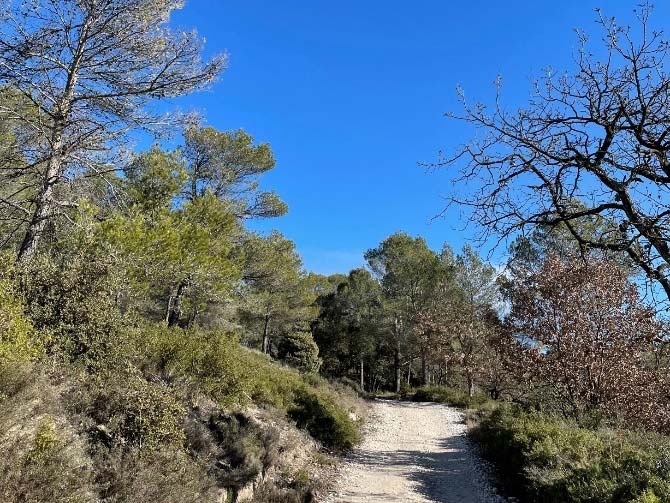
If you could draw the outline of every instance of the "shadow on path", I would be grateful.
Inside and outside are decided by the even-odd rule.
[[[390,465],[396,469],[405,473],[406,478],[416,484],[415,489],[417,493],[429,500],[441,503],[482,503],[486,501],[478,492],[477,481],[472,480],[473,467],[469,465],[471,460],[466,451],[470,448],[468,439],[463,436],[455,436],[436,442],[440,452],[424,452],[417,450],[398,450],[369,453],[360,451],[352,454],[350,459],[354,462],[362,465],[364,469],[374,471],[388,469]],[[383,497],[388,495],[378,494],[369,494],[370,497]]]

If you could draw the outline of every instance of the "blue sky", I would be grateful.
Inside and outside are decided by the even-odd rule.
[[[229,67],[212,89],[181,100],[180,107],[201,112],[209,125],[222,129],[243,128],[259,141],[271,143],[278,167],[262,179],[262,187],[276,190],[290,206],[288,216],[255,225],[261,229],[277,228],[296,243],[307,269],[323,273],[344,272],[363,263],[362,254],[390,234],[399,230],[422,236],[437,250],[446,241],[457,249],[474,236],[477,229],[463,230],[463,220],[456,209],[435,220],[450,189],[448,172],[427,173],[417,163],[436,160],[439,149],[448,151],[469,137],[466,125],[443,117],[445,112],[458,109],[456,86],[461,85],[470,99],[491,101],[496,75],[502,75],[504,101],[513,107],[526,101],[532,80],[546,67],[570,68],[577,40],[573,29],[581,27],[597,36],[594,8],[599,7],[623,21],[631,22],[635,1],[574,0],[537,2],[514,0],[503,2],[426,0],[407,2],[392,0],[315,0],[187,0],[185,8],[173,17],[174,26],[197,29],[206,40],[206,54],[225,51],[230,55]],[[670,19],[670,5],[656,7],[652,24],[661,27]]]

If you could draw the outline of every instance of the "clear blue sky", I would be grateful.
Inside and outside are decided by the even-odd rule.
[[[394,0],[187,0],[186,7],[172,18],[175,26],[196,28],[206,39],[206,53],[229,52],[229,67],[211,90],[189,97],[179,106],[200,111],[210,125],[223,129],[244,128],[258,140],[272,144],[278,167],[262,179],[263,188],[274,189],[289,203],[289,215],[259,226],[277,229],[296,242],[307,269],[323,273],[344,272],[363,263],[363,252],[397,230],[424,236],[436,250],[444,241],[459,249],[475,230],[463,231],[459,212],[449,212],[443,219],[431,220],[442,210],[449,179],[448,173],[427,173],[416,163],[435,160],[439,149],[449,150],[469,136],[466,125],[445,119],[444,112],[458,109],[455,88],[461,84],[469,98],[491,101],[495,76],[502,75],[504,100],[513,106],[525,102],[531,81],[546,67],[570,68],[577,43],[574,28],[581,27],[597,35],[594,9],[599,6],[607,13],[631,23],[635,1],[589,0],[542,1],[424,0],[405,2]],[[670,6],[658,4],[652,25],[668,26]]]

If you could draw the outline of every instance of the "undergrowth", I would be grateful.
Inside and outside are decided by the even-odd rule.
[[[622,503],[657,503],[670,501],[670,438],[647,432],[606,429],[591,430],[579,427],[571,422],[541,414],[502,407],[485,416],[471,434],[479,444],[485,457],[494,463],[502,486],[508,492],[529,502]]]

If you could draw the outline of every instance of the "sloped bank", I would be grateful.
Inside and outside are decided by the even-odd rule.
[[[261,354],[243,348],[228,334],[150,327],[145,327],[127,333],[114,356],[91,363],[67,362],[52,356],[21,362],[0,361],[0,451],[7,454],[0,459],[0,500],[59,503],[100,502],[202,502],[267,501],[298,502],[313,501],[322,489],[321,466],[330,463],[328,453],[349,449],[358,439],[360,404],[354,392],[276,364]]]

